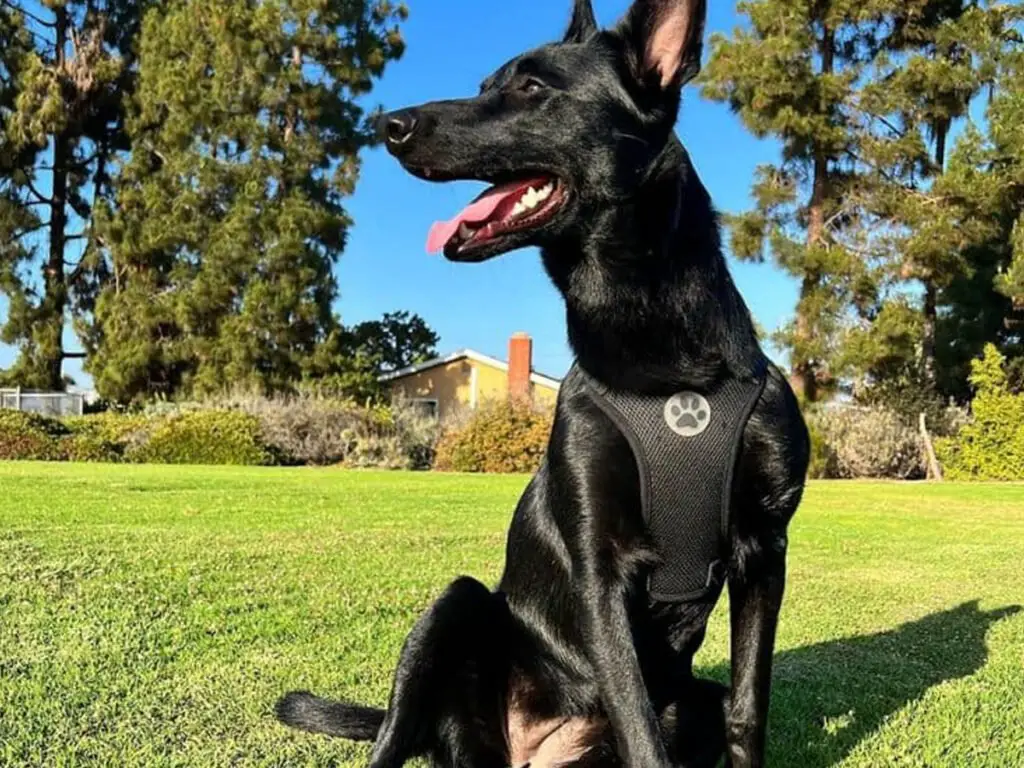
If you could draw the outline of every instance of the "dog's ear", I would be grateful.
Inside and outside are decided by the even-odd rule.
[[[653,85],[663,90],[678,89],[695,77],[700,71],[704,29],[707,11],[707,0],[635,0],[619,28],[627,44],[631,58],[630,64],[639,80],[645,85]]]
[[[574,0],[574,5],[572,18],[564,37],[564,42],[571,43],[580,43],[585,41],[598,31],[598,27],[591,0]]]

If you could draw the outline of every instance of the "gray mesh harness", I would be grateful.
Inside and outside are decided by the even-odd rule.
[[[716,596],[724,580],[733,476],[745,426],[766,384],[766,366],[762,362],[754,379],[726,378],[711,391],[679,393],[671,397],[641,395],[610,390],[574,366],[594,400],[627,437],[636,458],[640,478],[644,518],[656,544],[661,562],[650,575],[649,594],[653,599],[670,602],[693,601]]]

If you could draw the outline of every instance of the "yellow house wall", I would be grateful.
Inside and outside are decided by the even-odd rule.
[[[478,372],[478,397],[480,401],[505,398],[508,391],[508,372],[485,365],[474,363]],[[535,404],[546,407],[553,407],[557,398],[557,389],[534,383],[531,383],[531,394]]]
[[[461,405],[470,404],[472,362],[464,359],[416,373],[392,382],[391,391],[393,396],[403,396],[408,399],[433,399],[438,401],[439,416],[443,418]]]
[[[490,400],[503,399],[507,396],[508,388],[508,377],[506,372],[478,363],[473,363],[477,371],[477,394],[478,402],[484,402]]]
[[[433,399],[438,401],[439,417],[444,418],[460,407],[469,407],[472,403],[472,371],[476,369],[477,403],[504,398],[508,391],[508,375],[505,371],[467,359],[463,359],[407,376],[391,383],[392,396],[403,396],[408,399]],[[535,404],[553,408],[557,397],[557,389],[533,383],[530,387]]]

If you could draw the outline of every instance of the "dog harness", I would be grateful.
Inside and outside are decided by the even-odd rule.
[[[753,379],[727,378],[708,391],[683,391],[669,397],[612,391],[574,365],[592,398],[626,436],[636,459],[641,487],[643,516],[657,546],[660,562],[650,575],[649,595],[656,600],[671,602],[696,601],[717,596],[724,581],[729,539],[729,518],[733,479],[744,429],[766,383],[767,363],[762,360]]]

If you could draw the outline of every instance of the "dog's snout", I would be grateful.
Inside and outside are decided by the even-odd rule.
[[[413,136],[422,123],[414,110],[403,110],[384,115],[381,121],[380,130],[383,138],[390,150],[394,151],[405,145]]]

